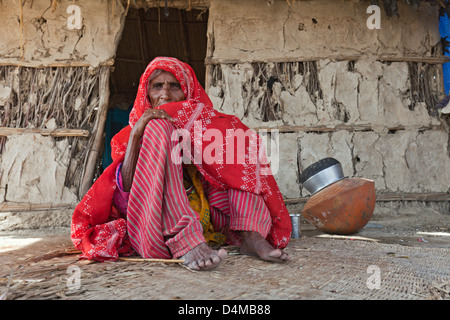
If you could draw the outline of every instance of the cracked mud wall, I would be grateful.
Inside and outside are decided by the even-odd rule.
[[[81,63],[95,67],[114,57],[118,39],[121,32],[124,9],[121,4],[114,1],[79,1],[75,2],[67,0],[58,1],[56,6],[52,8],[52,2],[45,0],[36,0],[32,1],[24,1],[22,12],[23,20],[23,30],[20,23],[21,11],[18,1],[0,1],[0,34],[0,62],[16,64],[19,62],[23,65],[36,66],[63,63]],[[69,29],[67,21],[73,13],[67,13],[67,8],[75,3],[81,10],[81,29]],[[20,51],[23,46],[23,53]]]
[[[214,65],[213,76],[208,92],[217,109],[235,114],[252,127],[264,125],[272,126],[281,125],[304,126],[322,125],[333,126],[340,124],[369,124],[380,129],[398,126],[427,126],[440,124],[438,118],[431,116],[429,111],[433,106],[428,106],[425,100],[421,101],[411,89],[408,62],[382,62],[369,60],[351,61],[331,61],[328,59],[315,62],[281,63],[240,63]],[[432,67],[428,75],[429,84],[437,95],[439,91],[439,70],[437,65]],[[273,108],[274,119],[264,119],[264,108]],[[310,89],[308,81],[314,76],[319,90]],[[316,64],[316,71],[306,69],[309,64]],[[267,85],[271,77],[273,81],[271,89]]]
[[[65,227],[70,226],[71,217],[73,212],[73,208],[64,208],[68,204],[75,204],[78,200],[76,187],[67,187],[65,183],[68,171],[73,170],[72,165],[78,163],[79,159],[71,160],[69,155],[70,151],[69,139],[61,139],[57,141],[51,137],[46,137],[39,134],[29,134],[9,137],[3,151],[0,161],[0,204],[8,203],[17,205],[26,204],[37,207],[41,204],[51,204],[57,209],[32,211],[24,209],[20,210],[0,212],[0,231],[8,231],[22,229]],[[62,208],[58,209],[58,204],[64,204]]]
[[[369,30],[366,23],[369,16],[366,11],[371,4],[369,0],[308,0],[292,1],[290,6],[283,0],[272,1],[270,7],[265,0],[229,1],[211,0],[209,23],[209,32],[213,42],[213,49],[210,55],[215,61],[233,60],[244,61],[263,61],[269,59],[291,59],[354,55],[393,55],[397,54],[404,55],[412,54],[429,55],[432,47],[441,39],[437,25],[438,8],[422,1],[418,9],[414,10],[403,1],[399,1],[399,17],[388,18],[382,9],[380,30]]]
[[[74,203],[78,200],[75,192],[64,185],[66,176],[70,161],[69,152],[69,144],[67,139],[63,139],[58,141],[50,137],[45,137],[38,134],[29,134],[9,137],[2,154],[1,161],[2,174],[0,181],[0,200],[4,201],[20,203]]]
[[[382,61],[384,56],[409,56],[426,57],[434,54],[440,40],[437,21],[438,15],[437,8],[422,2],[417,12],[400,2],[400,17],[387,18],[382,12],[382,30],[368,30],[366,25],[368,1],[296,1],[291,6],[281,1],[274,1],[272,6],[263,5],[257,0],[243,3],[236,1],[211,1],[209,24],[209,37],[210,45],[208,55],[210,74],[207,90],[215,106],[223,112],[235,114],[250,127],[282,129],[279,139],[279,168],[275,177],[285,198],[294,199],[310,195],[299,183],[300,174],[307,166],[324,157],[335,157],[342,163],[345,175],[373,179],[378,192],[411,193],[450,193],[450,159],[448,130],[434,107],[442,96],[440,64]]]
[[[423,101],[416,101],[412,93],[407,62],[387,63],[363,60],[354,62],[322,60],[317,63],[317,81],[320,85],[321,93],[309,92],[307,79],[313,75],[296,73],[307,69],[291,67],[297,63],[224,64],[219,66],[209,92],[216,107],[225,112],[238,115],[244,123],[253,128],[269,127],[295,130],[300,127],[302,132],[281,133],[279,142],[280,168],[275,176],[285,198],[296,198],[309,195],[299,184],[299,174],[309,165],[322,158],[331,156],[336,158],[342,163],[345,175],[374,179],[377,191],[424,193],[449,191],[450,171],[450,160],[448,146],[449,135],[441,125],[440,116],[432,116],[434,109]],[[332,128],[347,126],[348,130],[331,129],[330,132],[314,133],[308,128],[317,126]],[[273,108],[276,120],[263,120],[263,108]],[[266,80],[273,73],[278,80],[268,89]],[[438,92],[438,78],[432,73],[429,80],[436,82],[435,92]],[[267,92],[271,93],[270,99],[263,99]]]
[[[377,191],[385,191],[413,193],[449,192],[450,173],[446,168],[450,168],[450,160],[446,145],[448,134],[442,131],[432,130],[421,132],[404,130],[392,134],[388,133],[339,131],[324,134],[308,133],[297,133],[294,140],[298,146],[298,151],[296,158],[299,163],[299,170],[304,169],[307,165],[327,156],[333,156],[342,162],[344,173],[349,176],[361,177],[374,180]],[[304,196],[308,195],[307,191],[298,188],[302,191],[297,193]]]

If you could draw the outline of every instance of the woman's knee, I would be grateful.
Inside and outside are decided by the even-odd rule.
[[[150,135],[155,136],[162,140],[165,139],[169,139],[170,141],[172,133],[175,129],[173,125],[169,120],[163,119],[151,119],[153,120],[149,121],[146,127],[145,132],[146,135]]]

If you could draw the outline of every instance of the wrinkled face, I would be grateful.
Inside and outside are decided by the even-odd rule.
[[[151,77],[149,82],[148,91],[148,96],[151,104],[154,109],[166,103],[172,102],[176,102],[185,100],[185,96],[180,85],[178,81],[172,73],[166,71],[160,70],[155,77]]]

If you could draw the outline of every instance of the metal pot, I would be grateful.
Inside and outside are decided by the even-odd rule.
[[[345,178],[340,162],[333,158],[325,158],[310,166],[303,171],[302,178],[302,185],[312,194],[314,194],[326,187],[336,182]]]

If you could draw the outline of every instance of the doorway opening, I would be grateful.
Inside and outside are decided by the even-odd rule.
[[[128,124],[128,116],[135,99],[139,83],[140,77],[151,60],[158,56],[174,57],[189,64],[193,69],[200,83],[204,88],[206,71],[205,62],[207,47],[207,28],[208,10],[186,10],[175,8],[168,8],[168,16],[163,8],[148,8],[146,9],[130,9],[127,15],[122,35],[116,54],[114,69],[111,73],[110,82],[110,90],[109,109],[105,127],[105,150],[102,161],[102,167],[105,168],[112,162],[110,144],[111,138],[119,131]]]

